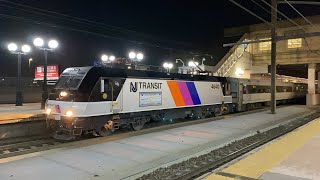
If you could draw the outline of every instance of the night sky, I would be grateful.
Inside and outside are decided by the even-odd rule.
[[[145,57],[143,64],[160,65],[165,61],[174,62],[175,58],[191,59],[195,55],[209,54],[214,58],[205,62],[209,64],[215,64],[225,54],[228,49],[222,48],[222,44],[229,40],[223,38],[223,27],[228,27],[260,23],[260,21],[226,0],[170,1],[162,0],[116,1],[62,0],[14,0],[4,1],[0,0],[0,76],[16,76],[16,57],[8,52],[6,48],[8,42],[27,43],[32,46],[32,39],[40,35],[44,38],[54,38],[59,41],[60,45],[56,51],[49,54],[49,64],[59,64],[62,69],[72,66],[81,66],[92,65],[99,60],[102,53],[111,53],[119,57],[126,57],[130,50],[144,51]],[[43,54],[34,47],[32,53],[23,57],[23,76],[30,76],[34,74],[28,72],[28,60],[31,56],[34,60],[31,65],[32,69],[43,62]],[[269,15],[248,0],[236,0],[269,21]],[[302,6],[296,6],[306,15],[320,14],[309,7]],[[298,17],[291,9],[280,4],[279,9],[285,11],[289,17]],[[41,10],[53,11],[60,14],[46,12]],[[27,5],[37,9],[20,5]],[[83,21],[84,18],[92,22]]]

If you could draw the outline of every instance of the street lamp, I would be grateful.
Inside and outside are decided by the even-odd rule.
[[[23,96],[21,86],[21,55],[24,55],[30,52],[31,51],[31,47],[28,45],[23,45],[21,46],[21,50],[18,50],[18,46],[14,43],[10,43],[9,45],[8,43],[8,50],[13,54],[17,54],[18,56],[18,69],[17,67],[18,72],[17,77],[16,94],[16,106],[22,106],[23,104]]]
[[[130,52],[129,54],[129,58],[132,60],[136,58],[136,53],[134,52]]]
[[[105,54],[104,53],[101,57],[102,62],[105,63],[111,63],[117,58],[115,56],[111,55],[109,56]],[[112,64],[111,65],[112,67]]]
[[[45,103],[48,98],[47,81],[47,57],[48,51],[52,51],[57,48],[59,44],[58,43],[57,41],[53,39],[48,41],[47,47],[44,47],[44,41],[42,38],[38,37],[39,38],[35,38],[33,42],[34,46],[38,47],[38,48],[44,52],[45,59],[44,66],[44,76],[42,96],[41,109],[44,109],[45,107]]]
[[[173,67],[173,65],[174,64],[165,62],[163,65],[163,67],[168,71],[166,72],[170,72],[170,69],[174,68]]]
[[[176,63],[178,63],[180,61],[181,62],[183,66],[185,66],[184,61],[183,63],[182,59],[176,59]]]
[[[140,61],[144,58],[144,55],[142,53],[138,53],[137,56],[137,60]]]
[[[109,59],[112,63],[115,59],[115,56],[111,55],[109,58]]]
[[[138,60],[138,62],[142,60],[143,60],[144,56],[144,54],[140,52],[137,53],[133,51],[131,51],[128,55],[130,60],[134,62],[137,62]]]
[[[103,54],[101,57],[101,59],[103,62],[107,62],[109,58],[107,55]]]

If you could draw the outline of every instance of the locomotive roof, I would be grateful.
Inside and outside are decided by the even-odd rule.
[[[200,81],[216,81],[216,82],[220,81],[224,81],[227,79],[223,77],[208,76],[202,75],[181,74],[177,73],[171,73],[152,71],[148,71],[136,70],[128,69],[116,68],[104,67],[88,66],[86,67],[72,67],[68,68],[63,71],[62,75],[66,75],[75,74],[74,72],[76,72],[76,74],[93,74],[97,75],[101,77],[107,77],[136,78],[144,78],[165,79],[179,79],[183,80]],[[69,73],[72,72],[74,73]]]

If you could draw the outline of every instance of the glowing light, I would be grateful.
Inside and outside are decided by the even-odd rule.
[[[13,52],[14,51],[18,50],[17,49],[17,45],[15,43],[11,43],[9,44],[8,45],[8,50]]]
[[[109,59],[110,61],[114,61],[115,60],[115,56],[110,56]]]
[[[138,60],[142,60],[144,57],[145,56],[141,53],[138,53],[136,56]]]
[[[172,63],[168,63],[166,61],[163,65],[164,68],[168,68],[169,69],[173,68],[173,64]]]
[[[46,114],[49,115],[50,114],[52,110],[48,108],[47,110],[46,108]]]
[[[21,52],[28,53],[31,51],[31,47],[28,45],[23,45],[21,49],[23,51]]]
[[[198,66],[199,63],[198,62],[190,61],[189,60],[188,66],[193,67],[194,67]]]
[[[38,37],[39,38],[34,39],[33,44],[38,47],[42,47],[44,44],[44,43],[43,39]]]
[[[101,60],[105,62],[108,61],[109,57],[107,55],[103,54],[101,57]]]
[[[62,97],[65,97],[69,94],[67,92],[63,91],[61,92],[60,93],[61,98]]]
[[[134,52],[130,52],[129,54],[129,58],[132,59],[136,58],[136,53]]]
[[[237,70],[236,68],[235,74],[238,76],[240,76],[244,74],[244,71],[242,69],[238,68]]]
[[[69,110],[69,111],[66,112],[66,116],[69,117],[71,117],[73,114],[73,112]]]
[[[48,47],[53,49],[57,48],[59,44],[58,43],[56,40],[50,40],[48,43]]]

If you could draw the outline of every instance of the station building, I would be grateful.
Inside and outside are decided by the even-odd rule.
[[[303,74],[303,69],[298,67],[306,67],[307,71],[305,73],[307,78],[308,86],[307,105],[313,105],[320,104],[320,95],[315,93],[320,90],[316,90],[316,79],[320,79],[319,65],[320,61],[320,36],[313,36],[315,37],[298,38],[279,41],[277,43],[277,52],[276,61],[277,65],[295,65],[296,68],[289,71],[296,71],[295,75],[299,76]],[[224,56],[214,68],[214,75],[227,77],[246,78],[250,79],[251,78],[269,78],[269,66],[271,62],[271,41],[252,44],[246,44],[236,45],[230,48],[229,52]],[[225,37],[240,37],[238,41],[239,42],[271,39],[270,25],[262,23],[264,24],[259,24],[225,29],[224,34]],[[314,27],[309,24],[302,18],[293,19],[300,27],[287,20],[278,21],[277,32],[278,36],[292,35],[315,32],[320,32],[320,16],[311,16],[306,18],[314,24]],[[303,81],[303,78],[295,78],[288,76],[277,76],[287,82]]]

